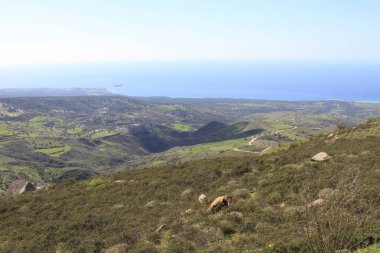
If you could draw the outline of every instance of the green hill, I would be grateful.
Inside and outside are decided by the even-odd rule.
[[[332,134],[321,135],[303,143],[288,144],[265,154],[248,154],[238,157],[224,157],[194,161],[173,165],[134,170],[82,181],[55,185],[42,190],[13,197],[0,199],[0,252],[101,252],[115,245],[122,244],[132,252],[314,252],[334,253],[338,250],[346,249],[352,251],[365,247],[380,240],[380,199],[380,172],[379,168],[380,160],[380,120],[372,120],[353,128],[340,128]],[[230,205],[212,213],[207,212],[208,205],[198,203],[198,197],[204,193],[210,201],[219,196],[229,194],[232,198]],[[310,160],[318,152],[326,152],[331,158],[320,162]]]

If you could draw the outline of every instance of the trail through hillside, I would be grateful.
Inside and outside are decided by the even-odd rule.
[[[253,137],[251,141],[250,140],[249,145],[250,147],[253,143],[254,142],[259,138],[257,137]]]
[[[298,127],[294,126],[296,127],[293,127],[288,129],[276,130],[277,131],[273,134],[270,135],[273,135],[278,134],[285,131],[288,131],[297,129]],[[256,153],[260,153],[262,152],[257,152],[245,150],[239,149],[238,148],[234,148],[233,150],[239,152],[249,153],[258,154]],[[249,141],[248,145],[251,146],[252,146],[254,142],[258,140],[261,137],[259,136],[255,136]]]
[[[281,132],[292,130],[294,130],[298,128],[299,127],[294,127],[292,128],[280,130],[278,130],[274,133],[277,134]]]

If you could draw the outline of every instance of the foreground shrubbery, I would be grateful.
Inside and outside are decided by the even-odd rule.
[[[79,182],[53,186],[46,190],[0,200],[0,252],[100,252],[119,243],[127,244],[130,252],[258,252],[275,252],[279,253],[306,252],[331,252],[340,249],[354,250],[380,239],[379,204],[380,156],[379,135],[368,136],[369,129],[364,126],[356,129],[341,129],[339,133],[340,138],[333,141],[326,137],[317,138],[309,142],[267,155],[194,161],[174,166],[142,169]],[[215,213],[206,213],[207,206],[198,203],[198,197],[203,192],[211,200],[220,195],[229,194],[233,197],[232,205]],[[342,221],[345,226],[341,227],[348,231],[356,230],[340,244],[341,239],[325,233],[339,230]],[[311,162],[309,158],[321,151],[327,152],[333,158],[324,162]],[[325,200],[325,204],[310,209],[305,206],[320,197]],[[352,226],[347,221],[359,221]],[[328,239],[333,242],[327,248]],[[155,231],[163,224],[163,229]],[[341,218],[332,216],[340,214]]]
[[[380,252],[380,244],[375,244],[377,245],[374,245],[370,247],[356,251],[356,253],[376,253]]]

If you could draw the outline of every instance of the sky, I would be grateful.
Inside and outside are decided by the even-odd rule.
[[[27,66],[35,66],[47,64],[65,64],[104,63],[134,61],[155,61],[240,59],[261,60],[336,60],[350,61],[380,60],[380,0],[182,0],[12,0],[0,0],[0,67]]]

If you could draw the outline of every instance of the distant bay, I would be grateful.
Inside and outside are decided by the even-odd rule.
[[[99,64],[65,65],[57,65],[26,67],[16,67],[0,68],[0,88],[105,88],[115,93],[133,96],[199,97],[272,99],[287,100],[311,100],[332,99],[380,102],[380,62],[370,61],[355,62],[309,61],[199,61],[183,61],[167,62],[138,62]]]

